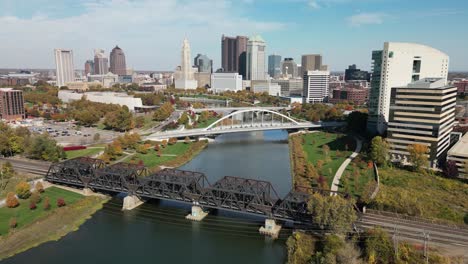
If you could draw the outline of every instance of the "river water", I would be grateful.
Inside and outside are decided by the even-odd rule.
[[[55,242],[49,242],[5,260],[1,263],[65,263],[69,264],[82,263],[197,263],[209,264],[214,263],[284,263],[286,259],[285,241],[292,231],[285,227],[277,240],[272,240],[259,234],[258,229],[263,223],[263,219],[224,211],[213,211],[201,222],[190,222],[184,218],[190,211],[190,206],[164,201],[150,201],[129,212],[121,211],[122,199],[114,198],[76,231]],[[243,133],[220,136],[195,158],[180,169],[204,172],[211,183],[227,175],[266,180],[271,182],[280,197],[285,196],[291,187],[290,166],[286,131],[270,131],[266,132]]]

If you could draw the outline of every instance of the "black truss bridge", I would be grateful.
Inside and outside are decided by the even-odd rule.
[[[303,223],[309,222],[311,217],[307,209],[307,203],[312,193],[319,192],[325,195],[330,195],[330,191],[304,187],[295,187],[281,200],[270,182],[230,176],[226,176],[211,185],[203,173],[173,169],[165,169],[150,174],[145,166],[127,163],[118,163],[107,166],[103,160],[81,157],[57,163],[51,165],[45,178],[49,182],[84,188],[89,188],[96,191],[104,191],[116,193],[126,193],[145,199],[161,199],[181,202],[208,208],[233,211],[275,219]]]

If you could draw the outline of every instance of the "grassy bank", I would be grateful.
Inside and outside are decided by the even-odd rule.
[[[46,215],[50,214],[54,210],[58,208],[56,202],[58,198],[63,198],[67,205],[71,205],[77,201],[83,198],[83,196],[79,194],[61,189],[56,187],[50,187],[45,190],[41,195],[42,200],[37,204],[37,208],[34,210],[29,209],[29,200],[19,200],[20,205],[15,208],[8,208],[6,207],[0,208],[0,235],[6,235],[10,229],[9,226],[9,222],[12,217],[15,217],[17,220],[17,228],[21,229],[23,227]],[[50,210],[44,210],[43,206],[44,200],[47,196],[50,201]]]
[[[344,172],[340,181],[339,190],[351,194],[357,198],[360,198],[363,194],[367,194],[369,186],[367,185],[371,182],[376,183],[374,170],[371,162],[370,164],[369,164],[361,160],[358,155],[347,167]]]
[[[464,222],[463,218],[468,212],[468,185],[457,180],[443,178],[439,176],[429,175],[425,175],[418,173],[397,168],[379,168],[379,172],[381,183],[380,190],[375,200],[371,202],[370,207],[376,209],[383,210],[431,219],[440,219],[461,224]]]
[[[202,122],[197,123],[197,124],[195,128],[205,128],[207,127],[219,119],[220,118],[215,117],[211,117],[206,120]]]
[[[57,208],[37,218],[32,222],[11,232],[7,235],[0,237],[0,260],[14,255],[49,241],[57,240],[64,236],[70,232],[75,231],[93,214],[102,207],[103,203],[108,199],[100,197],[91,196],[89,197],[84,197],[71,204],[66,205],[65,207]],[[39,208],[35,210],[41,210]]]
[[[164,148],[161,148],[161,157],[158,156],[158,152],[153,149],[148,150],[147,154],[138,153],[133,156],[126,159],[125,162],[137,162],[142,161],[144,165],[150,168],[155,168],[159,166],[177,167],[182,165],[186,163],[192,159],[207,146],[208,142],[205,140],[200,140],[202,141],[191,142],[187,144],[183,142],[178,142],[173,145],[168,145]]]
[[[293,182],[299,185],[308,185],[317,186],[317,181],[320,176],[325,179],[327,187],[331,185],[334,176],[336,172],[345,159],[350,155],[355,148],[355,142],[352,138],[339,134],[335,134],[323,132],[316,132],[312,133],[291,135],[290,140],[291,161],[292,166]],[[328,150],[325,149],[328,145]]]
[[[67,151],[65,152],[66,156],[66,159],[72,159],[78,157],[92,156],[96,155],[101,152],[104,151],[104,147],[100,148],[90,148],[79,150]]]

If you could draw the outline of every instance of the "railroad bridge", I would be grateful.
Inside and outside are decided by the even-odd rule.
[[[126,193],[128,197],[124,199],[124,209],[131,209],[137,206],[145,199],[160,199],[180,202],[192,205],[192,213],[186,217],[192,220],[201,220],[207,214],[202,208],[218,209],[265,217],[266,221],[263,233],[275,236],[275,228],[279,232],[280,226],[276,225],[275,220],[289,221],[304,224],[310,222],[311,216],[307,209],[307,203],[311,194],[315,192],[329,193],[329,191],[304,187],[294,187],[285,197],[280,198],[270,182],[230,176],[225,176],[211,185],[204,173],[174,169],[166,169],[156,172],[150,173],[148,169],[141,165],[126,163],[118,163],[111,165],[106,165],[104,161],[92,158],[80,157],[51,165],[45,178],[49,182],[83,188],[84,190],[103,191],[115,193]]]

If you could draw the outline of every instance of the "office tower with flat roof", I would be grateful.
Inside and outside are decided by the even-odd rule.
[[[319,54],[309,54],[307,55],[302,55],[302,62],[301,60],[302,71],[301,75],[306,72],[309,71],[315,71],[315,70],[319,71],[321,70],[322,62],[322,56]]]
[[[281,74],[281,56],[279,55],[273,54],[268,56],[268,73],[270,77],[275,78],[279,77]]]
[[[319,103],[326,102],[328,95],[329,84],[330,72],[326,71],[321,71],[315,70],[317,71],[308,71],[304,73],[303,86],[303,103]]]
[[[298,78],[292,79],[294,78],[290,78],[288,79],[282,79],[272,80],[272,83],[277,83],[280,87],[281,88],[280,95],[283,96],[289,97],[290,96],[302,96],[303,88],[303,80]]]
[[[427,146],[429,151],[427,154],[428,160],[428,165],[436,166],[440,158],[444,157],[450,145],[450,133],[452,132],[455,119],[455,112],[457,88],[446,84],[446,78],[425,78],[402,87],[395,87],[391,89],[390,109],[388,127],[388,141],[390,145],[390,151],[392,161],[400,161],[407,162],[409,157],[408,147],[415,144]]]
[[[384,134],[386,130],[389,118],[390,96],[392,87],[400,87],[423,78],[441,78],[446,82],[448,73],[449,57],[444,53],[431,47],[419,44],[411,43],[385,42],[383,50],[372,51],[372,67],[371,88],[369,102],[369,115],[367,127],[368,132],[372,134]]]
[[[344,76],[345,81],[349,81],[364,80],[370,81],[370,74],[369,72],[358,69],[356,65],[354,64],[352,65],[350,65],[345,71],[345,78]]]
[[[65,84],[69,82],[73,82],[75,77],[73,59],[73,52],[72,50],[62,49],[54,49],[55,57],[57,85],[58,87],[65,86]]]
[[[126,62],[125,55],[123,51],[120,47],[116,46],[112,50],[110,54],[110,72],[111,72],[118,75],[126,75],[127,73]]]
[[[266,47],[266,43],[260,35],[255,35],[249,39],[247,46],[247,80],[266,80],[265,54]]]
[[[298,73],[298,67],[296,63],[293,58],[285,58],[283,62],[282,63],[282,72],[283,76],[290,78],[295,78],[299,76]]]
[[[19,90],[15,90],[12,88],[0,88],[0,120],[4,119],[5,120],[10,121],[23,119],[25,116],[25,111],[23,95],[23,91]]]
[[[94,74],[94,61],[92,60],[87,60],[85,63],[84,67],[85,71],[85,75],[92,74],[90,75]]]
[[[194,65],[198,68],[198,72],[202,73],[211,73],[213,72],[212,67],[213,69],[213,62],[208,56],[201,54],[197,54],[197,55],[194,59]]]
[[[105,51],[102,49],[95,49],[94,52],[94,74],[97,75],[103,75],[108,73],[108,59],[105,54]]]
[[[224,72],[238,72],[245,77],[246,67],[246,58],[247,46],[248,38],[244,36],[230,37],[223,35],[221,42],[221,66]]]

